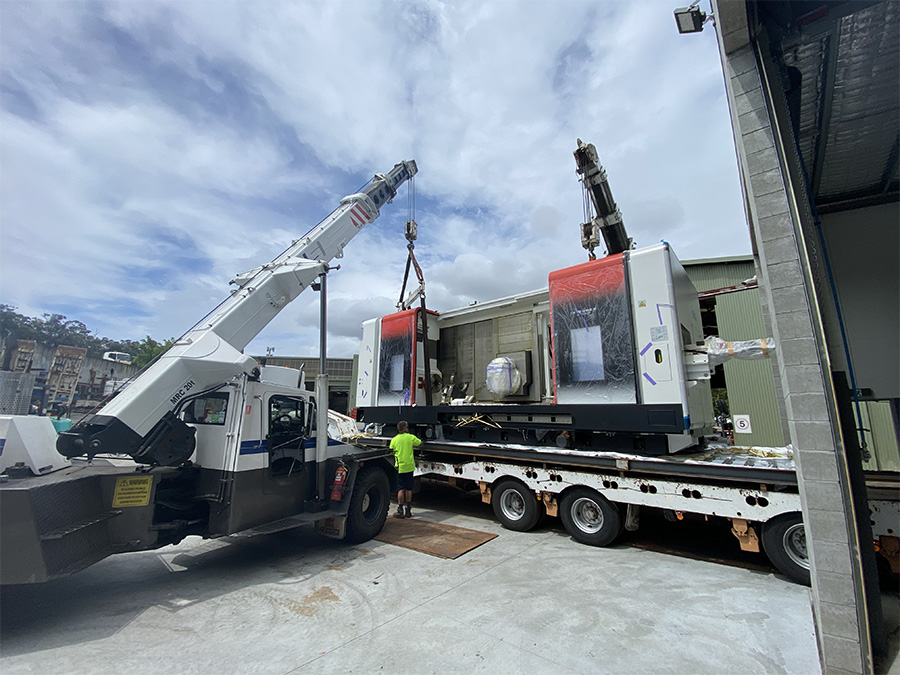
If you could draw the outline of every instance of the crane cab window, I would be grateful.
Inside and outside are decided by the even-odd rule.
[[[269,404],[269,434],[288,435],[305,435],[306,429],[305,400],[279,396],[271,396]]]
[[[283,477],[296,475],[302,472],[305,458],[305,440],[309,435],[306,411],[307,402],[303,399],[291,398],[283,396],[273,396],[269,399],[268,410],[268,427],[269,469],[271,477]]]
[[[196,424],[215,425],[224,425],[226,420],[227,407],[229,394],[225,393],[212,393],[189,402],[182,413],[183,421]]]

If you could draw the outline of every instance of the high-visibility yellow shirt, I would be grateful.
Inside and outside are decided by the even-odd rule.
[[[406,473],[414,471],[415,465],[413,454],[413,448],[422,444],[422,441],[414,435],[409,433],[402,433],[394,437],[390,443],[390,449],[394,451],[396,465],[399,473]]]

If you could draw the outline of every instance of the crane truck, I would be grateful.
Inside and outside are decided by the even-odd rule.
[[[589,253],[588,262],[549,273],[547,288],[438,314],[416,306],[363,323],[356,389],[356,417],[373,435],[367,442],[377,448],[401,418],[409,423],[411,431],[426,440],[417,457],[416,474],[477,488],[503,526],[523,532],[534,528],[545,515],[558,516],[573,540],[602,547],[615,541],[622,529],[637,530],[641,508],[654,508],[678,519],[686,514],[727,518],[743,550],[765,552],[780,571],[797,582],[809,584],[809,565],[797,480],[790,448],[742,449],[711,443],[713,416],[710,386],[711,368],[729,358],[762,359],[776,348],[771,339],[727,343],[714,337],[704,338],[697,291],[667,242],[634,249],[594,147],[579,140],[575,155],[577,169],[596,215],[581,226],[582,242]],[[871,498],[872,522],[882,552],[893,551],[892,565],[897,572],[897,501]],[[442,403],[428,406],[424,397],[429,387]],[[608,253],[599,259],[593,252],[603,237]]]
[[[185,536],[219,537],[274,523],[315,522],[319,533],[352,541],[366,541],[380,532],[387,514],[392,457],[388,451],[339,443],[340,418],[327,410],[327,375],[317,375],[315,395],[306,390],[304,373],[295,369],[262,365],[242,350],[289,303],[305,289],[318,284],[322,293],[322,348],[324,356],[324,286],[329,264],[361,229],[379,216],[380,210],[417,171],[415,161],[403,161],[386,174],[379,174],[360,192],[341,199],[338,208],[269,263],[234,278],[231,294],[107,403],[55,439],[40,427],[39,418],[0,418],[0,468],[5,468],[0,490],[0,584],[42,582],[73,573],[113,553],[153,549],[181,541]]]

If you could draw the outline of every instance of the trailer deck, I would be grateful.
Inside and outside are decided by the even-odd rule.
[[[625,453],[584,450],[520,444],[495,444],[477,441],[427,441],[422,447],[420,455],[423,461],[436,460],[452,461],[457,456],[460,462],[486,458],[497,461],[537,463],[574,469],[583,468],[604,469],[636,475],[713,479],[728,481],[757,482],[782,485],[797,485],[793,456],[790,448],[752,447],[746,448],[722,445],[712,445],[699,452],[649,456]],[[356,444],[381,446],[389,444],[390,438],[375,436],[363,436],[355,439]]]

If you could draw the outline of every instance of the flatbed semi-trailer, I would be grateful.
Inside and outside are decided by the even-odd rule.
[[[415,476],[441,478],[455,484],[477,486],[485,503],[490,503],[499,522],[510,530],[527,531],[537,526],[545,515],[560,518],[568,533],[578,542],[598,546],[610,545],[624,528],[634,532],[639,526],[641,508],[656,508],[681,516],[689,514],[730,519],[733,533],[744,551],[765,552],[773,564],[789,579],[809,585],[809,563],[796,474],[790,448],[744,448],[715,445],[697,453],[651,457],[616,452],[588,451],[517,444],[432,440],[425,443],[416,458]],[[870,506],[876,547],[897,571],[897,524],[900,519],[900,505],[896,498],[897,477],[890,474],[873,477],[870,483]],[[367,436],[355,442],[376,447],[390,442],[387,437]]]
[[[577,170],[596,216],[581,225],[582,244],[588,251],[588,261],[549,272],[546,288],[439,312],[401,300],[396,313],[363,322],[355,386],[356,419],[365,429],[390,435],[401,420],[425,442],[415,472],[474,484],[506,528],[528,531],[546,514],[559,515],[573,539],[600,546],[614,541],[621,528],[636,529],[641,507],[727,518],[743,549],[766,552],[782,573],[809,584],[810,571],[797,475],[789,449],[738,449],[711,446],[717,423],[713,410],[712,379],[721,364],[732,358],[747,360],[770,358],[778,348],[773,338],[749,335],[741,341],[726,341],[704,322],[697,290],[668,242],[636,248],[626,233],[595,148],[579,141],[575,154]],[[898,510],[895,490],[893,499],[869,498],[877,547],[898,571]],[[596,257],[601,235],[606,244],[606,256]],[[360,442],[385,444],[385,438]]]

